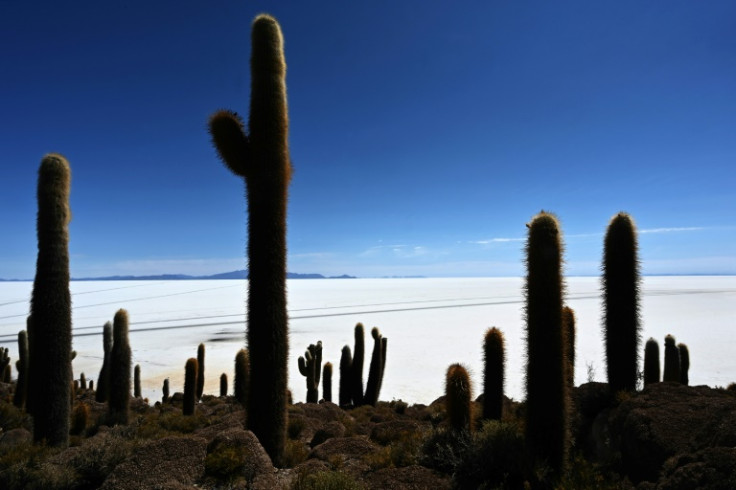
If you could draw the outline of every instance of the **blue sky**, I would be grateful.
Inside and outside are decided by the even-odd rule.
[[[619,210],[631,212],[640,228],[640,250],[644,273],[736,273],[736,193],[733,167],[736,160],[736,1],[723,1],[409,2],[257,2],[0,2],[0,146],[3,156],[0,171],[0,278],[33,278],[35,263],[36,172],[43,154],[54,151],[67,156],[72,168],[71,268],[73,277],[170,273],[207,274],[245,268],[246,208],[243,183],[220,163],[206,133],[207,116],[220,107],[247,114],[249,95],[250,24],[256,13],[269,12],[280,21],[285,37],[293,178],[289,196],[289,271],[366,276],[522,276],[525,223],[542,208],[556,213],[563,224],[568,274],[598,274],[606,222]]]

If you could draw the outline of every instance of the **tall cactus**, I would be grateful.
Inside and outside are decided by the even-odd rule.
[[[612,218],[608,226],[604,241],[603,274],[604,323],[605,352],[607,364],[607,373],[609,386],[612,391],[635,391],[638,372],[639,352],[641,339],[639,309],[639,294],[640,282],[637,237],[636,227],[633,220],[628,214],[621,212]]]
[[[651,384],[660,382],[660,364],[659,345],[655,338],[650,338],[645,344],[643,382],[645,387]]]
[[[196,391],[196,397],[198,401],[201,400],[203,394],[205,378],[204,379],[205,365],[205,347],[203,343],[200,343],[197,351],[198,371]]]
[[[325,362],[323,369],[322,380],[323,386],[323,399],[327,402],[332,402],[332,381],[333,365],[329,362]]]
[[[504,372],[505,356],[504,337],[501,331],[497,327],[489,328],[484,337],[484,386],[483,419],[488,420],[501,420],[503,408],[504,384]]]
[[[136,398],[141,398],[141,386],[140,369],[140,365],[136,364],[134,368],[134,395],[132,395]]]
[[[96,401],[101,403],[107,401],[109,397],[110,369],[110,356],[112,349],[113,342],[112,329],[112,324],[107,321],[103,327],[103,362],[98,379],[97,388],[95,395]]]
[[[228,392],[228,380],[227,375],[226,373],[222,373],[220,379],[220,397],[226,397]]]
[[[387,345],[387,339],[381,335],[377,327],[373,327],[371,331],[372,338],[374,339],[374,346],[369,370],[369,374],[366,386],[363,403],[369,405],[375,406],[378,401],[384,373],[386,347]]]
[[[576,331],[576,322],[574,310],[568,306],[564,306],[562,312],[563,326],[564,326],[566,342],[565,347],[566,348],[565,355],[567,362],[566,367],[567,373],[568,389],[571,390],[575,387],[575,361],[576,353],[575,349]]]
[[[664,368],[663,381],[680,382],[680,354],[676,344],[675,336],[667,335],[664,341]]]
[[[339,406],[344,407],[351,405],[352,395],[352,354],[349,346],[345,345],[342,350],[339,368],[340,372],[339,391]]]
[[[681,343],[677,345],[679,353],[680,361],[680,383],[684,385],[689,385],[689,368],[690,364],[689,355],[689,350],[686,344]]]
[[[558,220],[551,214],[542,212],[535,216],[529,226],[526,254],[527,275],[525,289],[526,301],[527,342],[528,346],[526,382],[527,402],[526,440],[535,457],[546,462],[560,476],[566,466],[569,443],[568,423],[569,399],[566,377],[565,336],[562,320],[564,286],[562,274],[563,247]]]
[[[468,432],[472,431],[472,392],[470,380],[467,370],[460,364],[453,364],[447,369],[445,389],[446,396],[445,401],[447,414],[447,418],[452,429],[457,432]]]
[[[22,409],[25,405],[27,393],[27,378],[29,358],[28,349],[28,339],[26,330],[21,330],[18,334],[18,340],[19,358],[17,362],[18,374],[13,401],[15,406]]]
[[[354,335],[355,341],[352,360],[351,375],[351,398],[354,406],[359,406],[363,404],[364,389],[363,380],[363,371],[365,350],[364,331],[364,327],[362,323],[357,323],[354,329]]]
[[[183,399],[183,406],[182,413],[186,416],[193,415],[195,410],[197,382],[198,376],[198,362],[196,358],[189,358],[185,365],[185,379]]]
[[[114,316],[113,325],[113,344],[110,357],[110,367],[108,417],[109,425],[128,425],[131,385],[131,350],[128,337],[129,323],[127,310],[119,309]]]
[[[303,357],[298,357],[298,367],[301,375],[306,377],[307,395],[307,403],[317,403],[319,399],[318,389],[320,380],[322,359],[322,342],[319,340],[317,344],[310,344]]]
[[[162,403],[167,403],[169,399],[170,393],[169,378],[166,378],[163,383],[162,390]]]
[[[72,375],[70,354],[72,350],[71,317],[71,305],[68,242],[68,225],[71,219],[69,200],[71,174],[69,165],[65,158],[57,154],[48,154],[42,160],[39,171],[37,199],[38,203],[37,227],[38,243],[38,254],[31,301],[31,315],[33,319],[33,327],[29,373],[32,382],[29,386],[28,396],[32,398],[35,441],[46,440],[50,446],[67,446],[69,441],[70,415],[70,382]]]
[[[249,134],[244,133],[242,120],[234,113],[226,111],[216,112],[209,121],[210,133],[221,158],[233,173],[246,179],[248,206],[248,267],[249,271],[247,340],[252,378],[247,410],[247,427],[254,432],[276,466],[282,466],[286,435],[287,400],[288,322],[286,303],[286,236],[287,190],[291,174],[288,144],[288,122],[285,77],[286,67],[283,50],[283,39],[280,27],[275,19],[267,15],[258,15],[252,25],[251,87]]]

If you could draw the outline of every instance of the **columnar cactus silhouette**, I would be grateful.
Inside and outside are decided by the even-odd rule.
[[[131,350],[128,337],[129,323],[127,310],[119,309],[114,316],[113,325],[113,344],[110,357],[110,367],[108,413],[108,420],[111,425],[119,424],[124,425],[128,424],[131,385]]]
[[[71,305],[68,242],[68,225],[71,219],[69,200],[71,174],[69,165],[65,158],[57,154],[48,154],[42,160],[39,171],[37,198],[38,202],[37,228],[38,252],[31,302],[31,315],[33,319],[29,373],[30,381],[28,395],[32,399],[34,436],[35,441],[46,440],[50,446],[67,446],[69,441],[70,415],[70,382],[72,378],[71,354]]]
[[[564,326],[566,341],[565,349],[567,362],[566,367],[567,371],[568,389],[571,390],[575,387],[575,359],[576,353],[575,349],[576,331],[576,323],[574,310],[566,305],[562,311],[563,326]]]
[[[9,348],[0,348],[0,371],[3,375],[3,382],[10,383],[10,378],[6,382],[5,377],[6,377],[5,373],[12,370],[11,363],[10,365]]]
[[[203,343],[200,343],[197,351],[198,371],[196,391],[196,397],[198,401],[202,398],[204,388],[205,356],[205,347]]]
[[[637,234],[633,219],[626,213],[620,212],[612,218],[608,226],[604,241],[603,274],[604,324],[605,352],[607,364],[607,372],[609,387],[614,392],[625,390],[632,391],[636,390],[641,334],[639,311],[639,293],[640,283]]]
[[[140,369],[140,365],[136,363],[134,370],[134,397],[137,398],[141,398],[141,388]]]
[[[332,379],[333,365],[329,362],[325,362],[323,369],[322,380],[323,386],[323,399],[328,402],[332,402]]]
[[[166,378],[163,383],[162,390],[162,403],[164,403],[168,402],[170,394],[169,378]]]
[[[644,364],[643,381],[645,387],[651,384],[660,382],[660,359],[658,342],[654,338],[650,338],[645,344],[644,359]]]
[[[15,406],[22,409],[24,406],[26,401],[27,387],[27,378],[29,358],[28,347],[28,338],[26,330],[21,330],[18,334],[18,340],[19,358],[16,364],[18,375],[16,383],[16,387],[13,400]]]
[[[362,323],[357,323],[354,330],[355,343],[353,352],[351,372],[352,370],[352,394],[351,398],[354,406],[359,406],[363,404],[364,389],[363,380],[363,373],[365,346],[364,339],[364,327]]]
[[[227,375],[226,373],[222,373],[220,379],[220,397],[226,397],[228,392],[228,380]]]
[[[565,333],[562,322],[562,311],[564,288],[562,273],[563,247],[558,220],[551,214],[542,212],[535,216],[529,226],[526,254],[527,275],[526,280],[527,365],[526,380],[527,404],[526,441],[533,455],[541,461],[545,461],[556,474],[562,474],[566,465],[569,445],[568,420],[569,403],[566,374]]]
[[[81,389],[86,391],[87,389],[87,382],[85,374],[83,373],[84,372],[80,373],[80,378],[79,382],[80,386]]]
[[[483,419],[488,420],[501,420],[503,409],[505,350],[503,333],[496,327],[489,328],[484,337],[484,374],[483,379],[484,384]]]
[[[468,432],[472,431],[472,407],[471,403],[472,395],[470,380],[467,370],[460,364],[452,364],[448,369],[446,375],[445,393],[446,397],[445,401],[446,405],[447,418],[452,429],[457,432]]]
[[[680,382],[680,354],[676,344],[675,336],[667,335],[664,341],[664,368],[663,381]]]
[[[236,355],[235,361],[234,378],[234,397],[239,403],[245,407],[247,406],[248,395],[250,388],[250,380],[251,376],[250,371],[250,366],[249,353],[247,349],[241,349]]]
[[[352,366],[353,362],[352,358],[352,354],[349,346],[345,345],[342,350],[339,369],[340,369],[339,396],[339,404],[342,408],[350,405],[352,400],[353,385]]]
[[[318,389],[319,385],[322,367],[322,342],[319,340],[317,344],[310,344],[303,357],[298,357],[298,366],[300,374],[306,378],[307,394],[307,403],[317,403],[319,399]]]
[[[374,340],[374,346],[369,370],[369,374],[363,401],[364,404],[375,406],[377,404],[380,393],[384,372],[386,348],[387,346],[387,339],[381,335],[377,327],[372,327],[371,334]]]
[[[679,353],[680,361],[680,383],[685,385],[689,385],[689,367],[690,363],[689,358],[689,350],[686,344],[681,343],[677,345]]]
[[[246,412],[248,428],[254,432],[276,466],[282,466],[286,434],[286,408],[288,345],[288,321],[286,305],[286,236],[287,190],[291,174],[288,144],[288,122],[285,77],[286,68],[281,29],[276,20],[268,15],[258,15],[252,25],[251,87],[249,134],[244,133],[242,120],[234,113],[220,110],[210,118],[209,126],[213,141],[221,158],[233,173],[246,179],[248,206],[248,268],[249,272],[247,341],[252,377]]]
[[[98,379],[97,388],[95,395],[95,400],[102,403],[108,400],[109,396],[110,370],[110,356],[113,344],[112,325],[110,322],[106,322],[103,328],[103,362]]]
[[[182,414],[188,416],[194,414],[196,399],[196,387],[198,376],[198,362],[196,358],[189,358],[185,365],[185,379]]]

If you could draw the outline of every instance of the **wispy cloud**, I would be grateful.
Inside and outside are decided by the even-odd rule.
[[[497,238],[492,238],[484,240],[478,240],[468,242],[474,244],[487,245],[493,243],[519,242],[524,241],[526,238],[521,238],[499,237],[495,237]]]
[[[680,232],[697,231],[701,231],[707,229],[704,227],[670,227],[668,228],[664,227],[662,228],[658,228],[642,229],[638,230],[640,234],[655,233],[661,233]]]

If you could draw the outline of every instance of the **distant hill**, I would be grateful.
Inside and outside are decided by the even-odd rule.
[[[234,271],[221,273],[211,275],[197,276],[182,274],[169,274],[140,276],[126,275],[121,275],[98,277],[72,278],[71,281],[123,281],[134,280],[138,281],[147,280],[207,280],[230,279],[248,279],[248,270],[238,270]],[[321,274],[311,273],[306,274],[287,272],[287,279],[354,279],[355,276],[344,275],[338,276],[325,276]],[[29,281],[18,279],[0,279],[1,282],[24,281]]]

